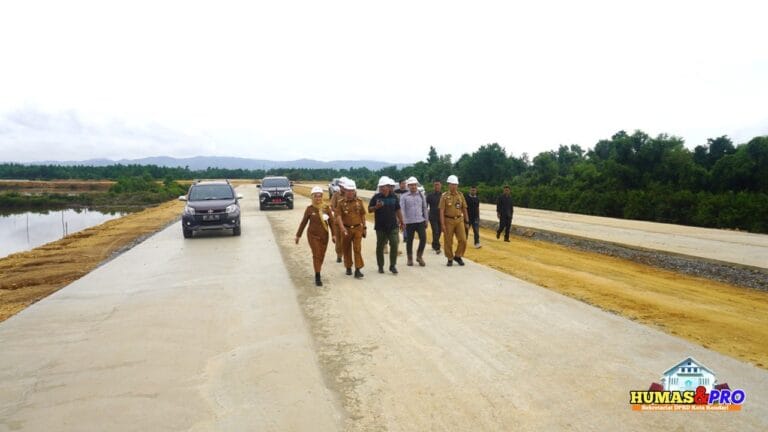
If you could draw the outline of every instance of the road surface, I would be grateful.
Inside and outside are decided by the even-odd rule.
[[[610,242],[639,248],[657,250],[730,263],[768,269],[768,235],[762,234],[641,221],[611,218],[516,207],[513,220],[514,225]],[[480,214],[482,220],[497,221],[495,205],[481,203]],[[373,191],[360,190],[358,195],[368,200],[373,195]]]
[[[345,275],[341,265],[327,259],[322,290],[314,287],[307,239],[295,245],[292,238],[307,200],[299,197],[295,211],[257,211],[255,187],[240,187],[244,196],[243,236],[211,235],[184,241],[176,224],[0,325],[0,431],[23,430],[170,430],[312,430],[616,430],[707,430],[762,431],[768,429],[768,372],[471,262],[464,267],[445,268],[443,256],[426,255],[426,268],[400,266],[400,275],[376,274],[372,236],[364,241],[365,278],[359,281]],[[640,413],[629,410],[628,391],[647,388],[663,371],[690,355],[714,370],[720,380],[748,393],[744,410],[736,413]]]

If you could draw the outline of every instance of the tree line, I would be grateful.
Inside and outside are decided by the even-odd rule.
[[[727,136],[708,139],[706,144],[687,150],[682,139],[664,134],[652,137],[641,131],[631,133],[620,131],[610,138],[597,142],[593,148],[584,149],[578,145],[560,146],[557,150],[542,152],[531,159],[526,153],[516,156],[497,143],[480,146],[475,152],[462,154],[455,162],[451,154],[440,154],[431,146],[426,159],[402,168],[393,166],[374,171],[366,168],[334,169],[302,169],[238,170],[211,168],[204,170],[134,165],[114,165],[104,167],[0,164],[0,179],[116,179],[130,177],[144,177],[156,179],[234,178],[259,179],[267,175],[284,175],[294,180],[324,180],[344,176],[355,179],[361,187],[372,189],[381,175],[399,179],[415,176],[430,190],[432,180],[445,180],[450,173],[458,175],[464,191],[470,185],[477,185],[482,202],[494,202],[504,185],[510,185],[515,204],[519,206],[604,216],[712,227],[737,229],[768,233],[768,136],[756,137],[746,143],[737,145]]]

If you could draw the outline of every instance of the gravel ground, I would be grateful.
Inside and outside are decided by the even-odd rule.
[[[768,271],[757,268],[709,260],[654,250],[646,250],[598,240],[588,239],[537,229],[532,229],[513,225],[514,235],[527,237],[546,242],[553,243],[577,250],[597,253],[629,260],[647,265],[730,284],[764,291],[768,291]],[[497,222],[481,221],[481,226],[495,230],[498,226]]]

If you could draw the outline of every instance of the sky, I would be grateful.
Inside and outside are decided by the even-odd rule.
[[[425,159],[431,146],[456,158],[494,141],[514,155],[534,154],[574,143],[587,148],[621,130],[680,136],[689,148],[726,134],[738,144],[768,133],[768,36],[764,25],[768,1],[481,1],[243,1],[22,1],[0,3],[0,161],[115,159],[166,155],[177,157],[207,155],[286,160],[305,158],[328,160],[368,159],[407,163]]]

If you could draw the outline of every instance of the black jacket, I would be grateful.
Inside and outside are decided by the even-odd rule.
[[[432,191],[434,192],[429,193],[426,198],[429,209],[429,215],[430,219],[437,219],[439,222],[439,204],[442,196],[442,192],[436,192]]]
[[[507,196],[503,194],[498,197],[497,202],[497,212],[500,216],[513,217],[513,205],[511,196]]]
[[[471,197],[468,193],[464,195],[467,203],[467,208],[469,220],[469,224],[479,220],[479,196]]]

